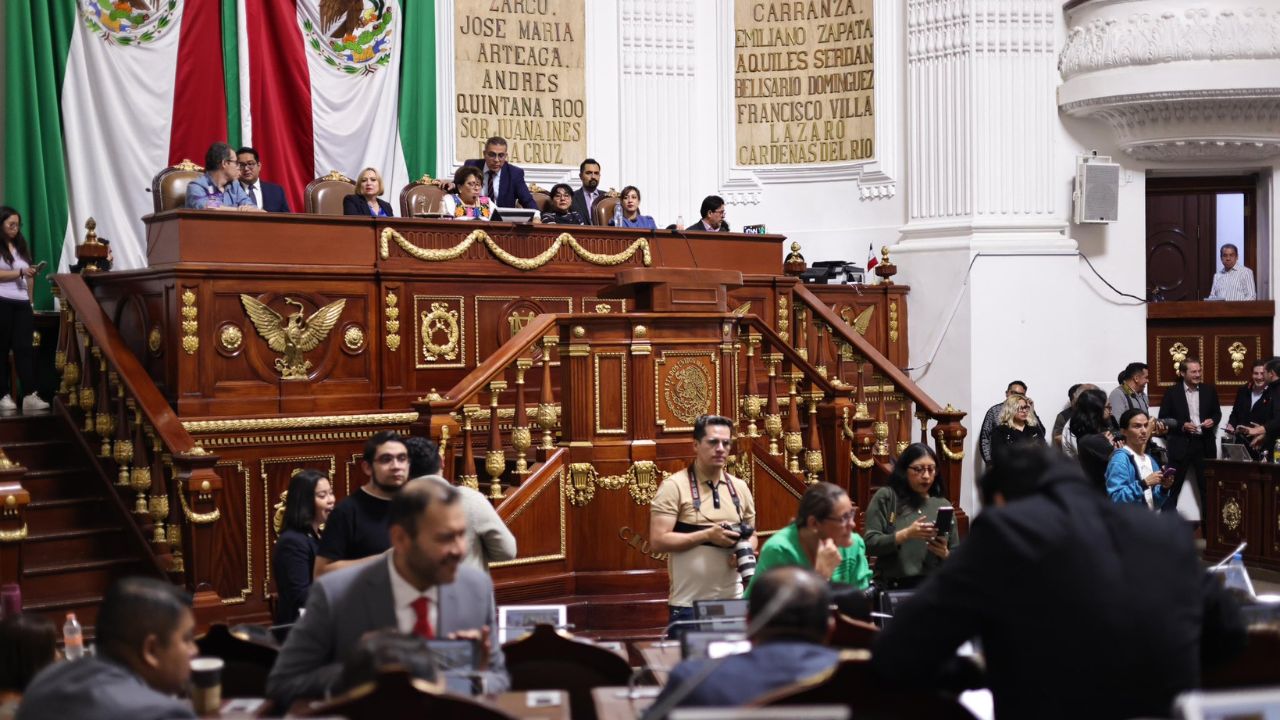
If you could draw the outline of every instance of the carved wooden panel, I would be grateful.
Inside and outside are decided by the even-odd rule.
[[[264,457],[259,461],[260,475],[264,501],[264,510],[262,514],[262,532],[264,552],[262,591],[264,597],[275,595],[272,581],[272,560],[275,541],[278,536],[275,520],[278,512],[283,518],[284,495],[294,475],[306,469],[313,469],[322,472],[332,481],[336,474],[336,461],[334,455],[300,455],[296,456],[278,456]]]
[[[519,567],[565,560],[567,552],[567,523],[566,506],[563,484],[566,470],[562,467],[557,469],[549,480],[534,487],[517,491],[517,495],[506,502],[515,503],[509,512],[504,506],[501,510],[511,531],[518,539],[518,554],[515,559],[492,564],[490,568]]]
[[[223,491],[220,495],[220,518],[216,524],[217,550],[214,554],[215,570],[213,574],[219,581],[215,590],[224,604],[237,604],[246,602],[253,593],[254,521],[254,493],[250,476],[250,466],[239,460],[223,460],[214,469],[223,479]]]
[[[721,403],[720,358],[717,351],[677,350],[658,350],[655,355],[654,392],[657,422],[664,433],[691,432],[695,421],[699,415],[717,412]]]

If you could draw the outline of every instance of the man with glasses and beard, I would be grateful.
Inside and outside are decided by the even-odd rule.
[[[328,520],[316,555],[314,576],[318,578],[328,572],[369,561],[387,550],[390,545],[388,518],[390,500],[408,480],[409,468],[408,450],[400,435],[392,431],[380,431],[366,442],[361,465],[370,480],[335,506]]]
[[[457,490],[426,477],[407,482],[387,503],[391,549],[371,562],[330,573],[313,584],[304,613],[290,633],[267,680],[267,695],[284,709],[300,698],[322,698],[334,690],[349,657],[358,650],[360,638],[370,631],[393,629],[427,639],[471,640],[476,644],[477,667],[453,667],[447,657],[436,658],[451,691],[463,694],[504,692],[510,684],[501,648],[493,634],[497,622],[492,583],[484,572],[462,564],[467,542],[467,521]],[[473,676],[481,680],[479,688],[472,685]]]
[[[719,415],[702,415],[694,423],[694,460],[688,467],[664,479],[651,503],[649,542],[651,552],[669,554],[669,621],[693,620],[693,605],[696,600],[742,598],[743,589],[732,550],[739,539],[741,526],[755,527],[756,513],[749,485],[724,471],[725,465],[732,448],[733,421]],[[749,540],[753,553],[757,547],[757,536],[751,533]],[[678,634],[678,628],[672,627],[673,635]]]

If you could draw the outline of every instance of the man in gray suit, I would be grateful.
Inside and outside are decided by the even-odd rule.
[[[494,636],[496,610],[491,580],[483,571],[460,565],[466,551],[467,523],[457,490],[424,477],[407,482],[390,500],[389,515],[391,548],[382,559],[326,574],[312,585],[305,612],[292,630],[267,680],[267,695],[284,709],[299,698],[321,698],[330,693],[363,633],[389,627],[428,638],[470,639],[479,643],[481,663],[477,669],[487,692],[504,692],[510,684],[501,650]],[[470,693],[472,668],[456,668],[442,666],[451,691]]]
[[[100,608],[96,623],[97,656],[49,665],[33,678],[18,709],[17,720],[79,720],[162,720],[197,717],[189,703],[174,696],[185,689],[190,676],[190,659],[195,656],[194,625],[189,596],[179,588],[160,580],[138,577],[119,580],[108,589]]]

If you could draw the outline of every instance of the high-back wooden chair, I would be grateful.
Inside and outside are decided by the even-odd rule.
[[[187,185],[192,181],[200,177],[205,169],[189,160],[185,159],[179,163],[161,170],[153,179],[151,187],[153,202],[153,209],[155,213],[184,207]]]
[[[751,703],[756,706],[833,705],[845,705],[850,708],[851,716],[860,720],[975,720],[974,716],[956,701],[923,691],[915,693],[904,694],[896,688],[890,689],[875,674],[870,665],[870,652],[863,650],[843,650],[837,665],[828,672],[774,691]]]
[[[439,213],[441,209],[441,202],[445,194],[444,190],[435,185],[435,181],[428,175],[424,174],[421,178],[405,186],[400,193],[400,209],[402,217],[412,217],[427,214]]]
[[[535,202],[536,209],[538,213],[548,212],[551,206],[550,199],[550,192],[535,183],[529,186],[530,192]]]
[[[594,224],[600,226],[607,226],[613,218],[616,208],[621,199],[615,194],[609,194],[597,198],[592,208],[592,215],[594,219]]]
[[[337,170],[333,170],[326,175],[309,182],[305,190],[305,212],[310,214],[331,215],[343,215],[343,201],[346,196],[356,192],[356,187],[354,181]]]
[[[576,720],[596,720],[596,714],[591,692],[595,687],[627,685],[632,673],[627,661],[614,652],[572,639],[549,625],[537,625],[532,633],[504,645],[503,650],[513,690],[561,689],[567,692],[570,700],[571,716]]]
[[[448,718],[452,720],[515,720],[511,715],[466,697],[443,693],[442,688],[412,677],[402,668],[379,673],[376,681],[355,688],[342,696],[307,710],[305,717],[342,717],[351,720],[397,720],[415,718]]]
[[[266,679],[278,656],[278,648],[271,645],[269,640],[253,638],[247,634],[233,631],[224,624],[213,624],[203,636],[197,638],[196,643],[201,656],[221,658],[224,663],[222,675],[222,692],[225,697],[261,697],[265,695]]]

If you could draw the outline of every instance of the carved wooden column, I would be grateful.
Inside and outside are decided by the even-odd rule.
[[[27,471],[25,467],[15,464],[0,449],[0,584],[18,582],[22,566],[21,562],[23,542],[28,534],[27,525],[25,521],[25,509],[30,501],[29,491],[23,488],[21,481]]]
[[[586,328],[581,325],[562,328],[562,341],[567,347],[561,358],[561,397],[562,413],[561,420],[562,444],[567,443],[570,449],[571,462],[587,462],[593,459],[591,454],[593,431],[592,423],[594,399],[592,390],[591,355],[592,351]]]
[[[222,479],[213,469],[219,457],[197,447],[188,452],[174,455],[173,460],[174,479],[185,521],[185,533],[182,533],[186,560],[184,566],[188,588],[193,592],[195,608],[213,608],[222,606],[215,585],[214,559],[217,552],[215,524],[221,520],[218,498],[222,490]]]

